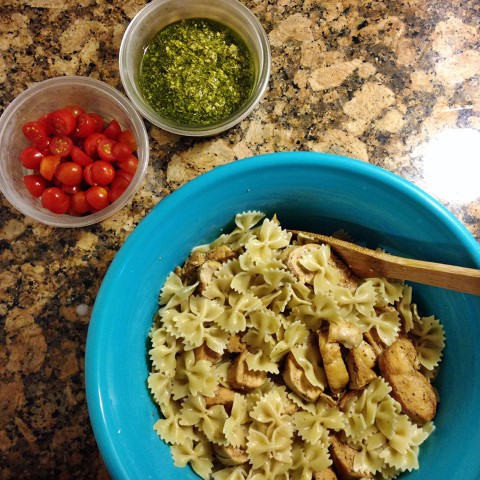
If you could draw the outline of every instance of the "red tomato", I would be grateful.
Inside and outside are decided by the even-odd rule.
[[[86,200],[91,207],[96,210],[101,210],[110,204],[109,200],[108,191],[105,187],[99,186],[93,186],[85,191],[85,196]]]
[[[129,146],[132,152],[136,151],[137,149],[137,143],[134,135],[132,131],[128,129],[126,129],[120,133],[117,139],[118,142],[123,143]]]
[[[129,184],[131,182],[134,176],[134,175],[125,171],[125,170],[120,169],[116,171],[116,177],[120,177],[124,178]]]
[[[128,180],[121,176],[116,175],[110,186],[109,197],[111,204],[118,199],[128,187],[130,183]]]
[[[77,191],[71,196],[71,200],[70,207],[74,214],[78,214],[77,215],[86,213],[90,210],[90,206],[86,200],[84,191]]]
[[[70,186],[75,186],[80,184],[83,179],[83,168],[75,162],[65,162],[59,164],[55,172],[55,177],[63,184]]]
[[[61,157],[57,155],[48,155],[43,157],[40,163],[40,168],[39,168],[41,176],[48,180],[52,180],[54,176],[56,170],[61,161]]]
[[[104,130],[104,118],[100,115],[99,114],[90,112],[89,115],[94,119],[96,123],[96,127],[95,132],[98,133],[102,133]]]
[[[73,104],[71,105],[67,105],[67,106],[63,108],[69,111],[70,111],[75,118],[78,118],[80,114],[85,113],[85,111],[82,107],[78,105]]]
[[[67,194],[57,187],[47,187],[43,192],[41,196],[41,202],[43,207],[48,209],[55,213],[61,214],[65,213],[69,210],[70,206],[70,200]]]
[[[69,110],[63,109],[59,109],[48,114],[48,120],[53,134],[60,136],[66,136],[71,134],[75,130],[76,124],[76,120],[73,114]]]
[[[37,198],[41,196],[46,187],[46,182],[44,178],[38,175],[27,175],[23,177],[24,184],[32,195]]]
[[[116,160],[120,161],[127,160],[132,153],[132,151],[129,146],[123,143],[116,142],[113,146],[112,149],[112,153]]]
[[[50,155],[51,153],[49,146],[51,140],[50,137],[47,137],[44,141],[40,143],[35,145],[38,150],[44,155]]]
[[[67,136],[55,136],[50,140],[49,147],[50,150],[53,155],[58,155],[63,158],[69,156],[71,152],[73,146],[73,142],[71,138]]]
[[[89,156],[79,147],[73,144],[71,152],[71,157],[74,162],[84,167],[92,163],[94,160]]]
[[[98,156],[97,151],[97,147],[100,140],[106,138],[103,134],[99,133],[93,133],[86,138],[83,145],[85,153],[91,157],[92,158],[94,158]]]
[[[43,124],[37,121],[25,123],[22,127],[22,131],[27,140],[35,145],[40,144],[45,141],[48,137],[46,128]]]
[[[98,142],[97,147],[97,152],[100,158],[106,161],[111,161],[109,162],[115,161],[115,157],[114,157],[112,152],[112,148],[114,144],[114,140],[113,140],[109,138],[103,138]]]
[[[109,122],[103,133],[109,138],[115,140],[117,139],[120,134],[122,130],[120,124],[114,119]]]
[[[45,114],[36,121],[41,124],[45,127],[45,130],[47,135],[51,135],[52,133],[50,123],[48,119],[48,114]]]
[[[19,157],[21,163],[25,168],[30,169],[38,169],[41,161],[44,155],[34,146],[28,146],[20,152]]]
[[[111,163],[106,161],[98,160],[93,163],[90,168],[91,176],[94,185],[98,185],[105,186],[111,183],[115,176],[115,170]]]
[[[81,138],[85,138],[94,133],[97,127],[97,122],[93,117],[86,113],[81,113],[77,119],[77,123],[75,131],[75,135]]]
[[[79,185],[70,186],[63,184],[61,184],[60,187],[64,192],[70,195],[74,195],[73,194],[78,192],[81,191],[81,187],[80,183]]]
[[[118,163],[119,168],[133,175],[135,173],[138,166],[138,160],[136,156],[132,154],[125,160]]]
[[[95,183],[93,179],[92,170],[93,163],[92,163],[84,167],[83,176],[85,181],[88,185],[93,186],[95,185]]]

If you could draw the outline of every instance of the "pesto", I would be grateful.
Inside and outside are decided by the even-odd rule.
[[[160,115],[187,126],[206,126],[227,118],[243,104],[251,92],[254,78],[253,62],[248,48],[234,32],[225,26],[208,19],[185,19],[169,25],[159,32],[145,50],[141,65],[140,86],[146,100]]]

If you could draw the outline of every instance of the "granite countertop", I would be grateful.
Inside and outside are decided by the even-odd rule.
[[[429,192],[454,213],[476,238],[480,240],[480,189],[478,163],[480,147],[480,3],[476,0],[462,2],[417,0],[356,1],[352,0],[241,0],[253,10],[268,33],[273,56],[272,75],[268,89],[258,108],[242,123],[223,134],[207,139],[178,137],[146,123],[151,143],[151,160],[144,185],[125,208],[103,223],[78,229],[55,229],[27,219],[0,195],[0,479],[101,479],[108,477],[91,431],[84,390],[84,356],[89,317],[100,283],[112,259],[128,235],[159,201],[184,183],[216,166],[261,153],[297,150],[330,152],[357,158],[393,171]],[[123,31],[146,0],[1,0],[0,5],[0,111],[32,83],[60,75],[82,75],[100,79],[121,90],[117,57]]]

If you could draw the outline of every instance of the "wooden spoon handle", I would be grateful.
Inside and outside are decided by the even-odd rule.
[[[342,240],[320,234],[290,230],[294,234],[311,238],[314,242],[329,244],[356,275],[363,278],[374,277],[380,277],[411,281],[476,295],[480,295],[480,270],[469,268],[411,259],[391,255],[384,252],[373,250]]]

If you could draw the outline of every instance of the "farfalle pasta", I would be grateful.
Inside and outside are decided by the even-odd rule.
[[[328,246],[318,244],[306,234],[296,236],[281,227],[276,217],[268,219],[261,212],[249,211],[236,215],[234,228],[209,244],[195,247],[186,261],[167,277],[159,296],[159,306],[150,335],[149,355],[152,369],[148,379],[148,387],[162,414],[153,428],[170,447],[176,466],[190,466],[202,479],[225,480],[312,480],[322,473],[331,478],[360,478],[393,479],[403,472],[419,468],[418,449],[434,429],[437,397],[430,382],[436,375],[445,345],[445,336],[441,323],[434,316],[422,317],[412,299],[412,288],[402,282],[381,278],[357,279]],[[423,405],[416,404],[408,388],[417,388],[427,400]]]

